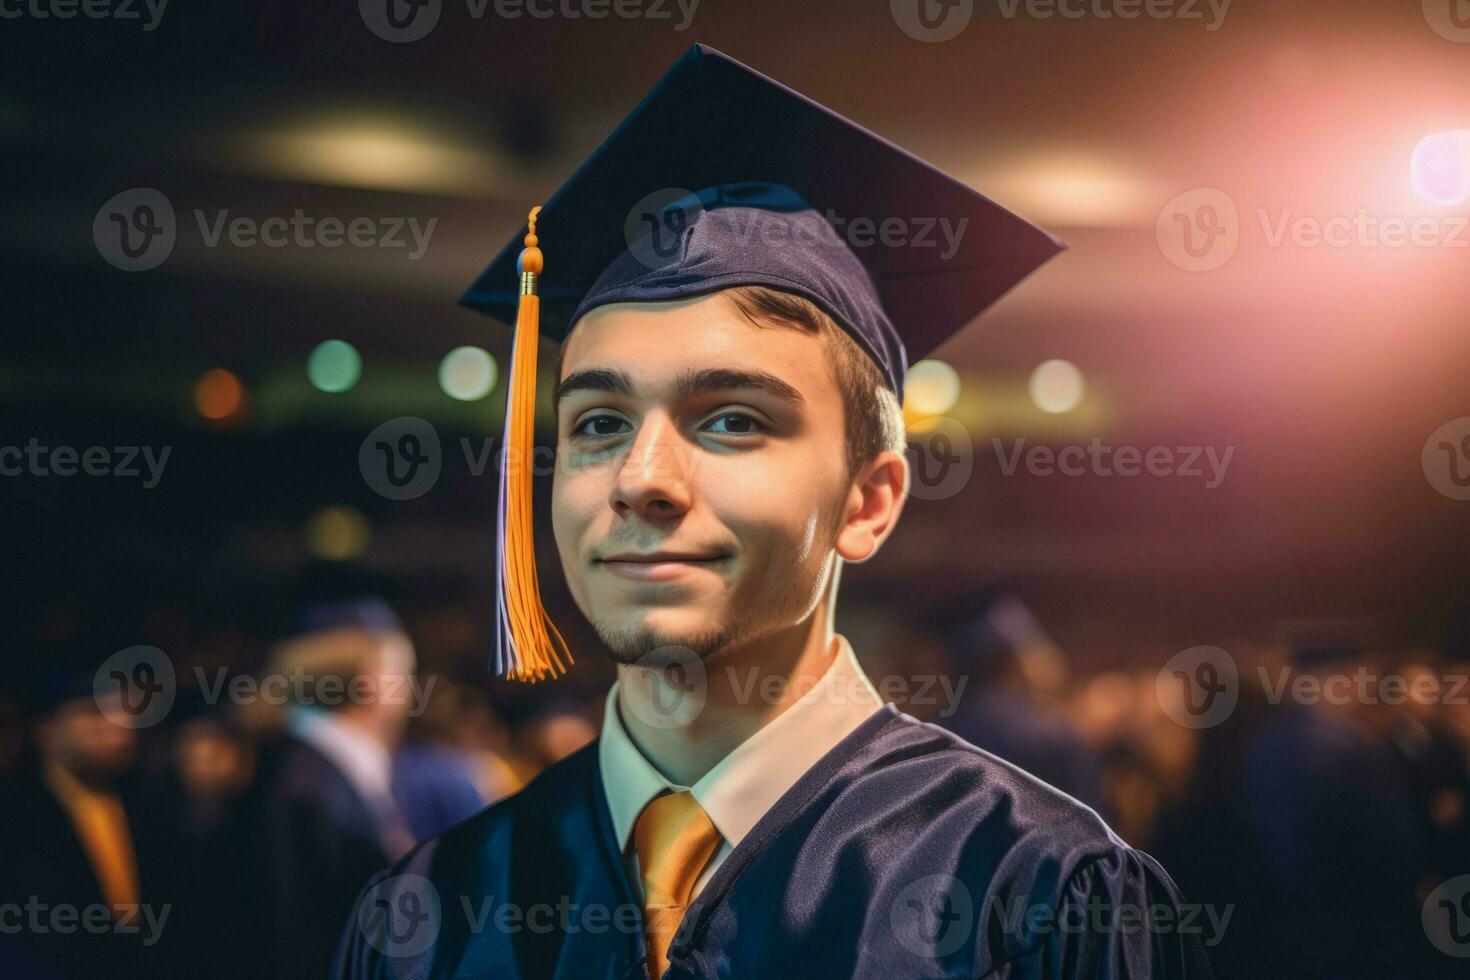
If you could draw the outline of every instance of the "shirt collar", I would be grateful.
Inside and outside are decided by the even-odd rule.
[[[608,694],[598,751],[604,791],[620,849],[626,852],[637,818],[649,801],[664,792],[690,791],[730,846],[735,847],[785,792],[828,752],[883,705],[844,637],[836,636],[837,652],[830,667],[806,694],[736,748],[690,788],[669,782],[641,753],[625,730],[618,711],[618,686],[615,682]]]
[[[340,721],[327,712],[307,707],[295,707],[288,714],[288,731],[322,754],[341,771],[359,794],[373,807],[391,796],[391,757],[386,748],[368,734]]]

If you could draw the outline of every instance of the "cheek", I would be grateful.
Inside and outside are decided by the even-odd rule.
[[[558,470],[554,480],[551,501],[553,531],[560,552],[564,554],[574,553],[588,529],[600,511],[608,509],[608,490],[603,479],[591,470],[566,471]]]
[[[747,461],[731,467],[708,467],[701,488],[701,498],[717,520],[737,536],[756,563],[772,562],[789,565],[806,562],[823,548],[820,535],[830,508],[829,498],[834,491],[820,475],[802,471],[796,461],[772,461],[772,465],[756,465]]]

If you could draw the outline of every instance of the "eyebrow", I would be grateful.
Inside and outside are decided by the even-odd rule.
[[[746,389],[762,390],[787,401],[803,402],[804,398],[797,389],[774,375],[765,372],[728,369],[706,369],[687,373],[678,380],[676,390],[681,397],[717,390]],[[585,390],[611,392],[627,395],[633,394],[632,380],[625,371],[598,368],[575,371],[557,384],[554,393],[554,404],[559,404],[563,397],[572,392]]]
[[[628,395],[632,395],[632,384],[629,375],[625,372],[608,369],[588,369],[574,372],[559,382],[554,390],[553,403],[557,406],[565,396],[573,391],[586,390],[613,392]]]

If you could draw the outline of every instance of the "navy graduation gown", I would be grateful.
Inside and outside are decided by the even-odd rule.
[[[689,909],[671,948],[667,978],[712,977],[1029,977],[1144,978],[1209,977],[1200,935],[1207,922],[1184,907],[1169,876],[1149,857],[1128,847],[1090,810],[1001,760],[886,706],[841,742],[787,792],[728,856]],[[640,901],[627,879],[603,794],[595,744],[550,768],[523,790],[423,845],[368,884],[338,946],[337,978],[646,978]]]

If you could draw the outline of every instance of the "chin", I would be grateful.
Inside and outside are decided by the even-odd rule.
[[[624,664],[643,663],[649,666],[673,664],[687,659],[690,653],[702,660],[726,646],[732,633],[727,622],[705,609],[686,607],[643,607],[591,618],[599,635],[616,661]]]

